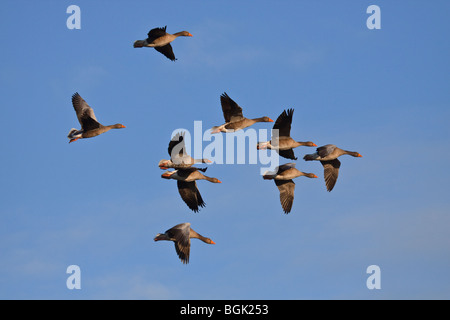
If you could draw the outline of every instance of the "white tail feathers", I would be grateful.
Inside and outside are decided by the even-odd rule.
[[[81,133],[77,129],[73,128],[69,131],[69,133],[67,137],[70,139],[73,139],[79,137],[81,137]]]
[[[221,132],[221,131],[224,126],[223,125],[221,126],[215,126],[211,128],[211,133],[217,133]]]

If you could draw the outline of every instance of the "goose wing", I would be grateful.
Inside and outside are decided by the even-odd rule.
[[[77,115],[78,120],[81,126],[84,131],[88,131],[94,129],[99,128],[101,125],[97,120],[93,110],[80,95],[76,92],[72,97],[72,103],[75,111]]]
[[[177,225],[170,229],[165,232],[172,239],[174,239],[175,249],[178,256],[182,262],[186,264],[189,262],[190,248],[190,223],[184,223]]]
[[[339,170],[341,163],[338,159],[333,159],[335,160],[324,161],[320,161],[322,164],[324,168],[324,177],[327,189],[330,193],[334,187],[337,181],[339,173]]]
[[[235,122],[243,119],[244,117],[242,108],[233,100],[225,93],[223,93],[220,98],[223,113],[224,117],[226,123],[231,122]]]
[[[163,46],[155,47],[154,48],[155,50],[161,53],[169,59],[169,60],[174,61],[176,60],[171,44],[170,43]]]
[[[288,214],[291,210],[293,203],[294,197],[295,183],[291,180],[274,180],[277,187],[278,187],[280,194],[280,202],[283,209],[284,213]]]
[[[199,211],[199,207],[203,207],[206,205],[202,198],[200,193],[197,187],[196,181],[189,182],[178,180],[177,182],[178,190],[180,195],[183,200],[192,211],[197,212]]]
[[[147,35],[148,35],[147,42],[150,43],[166,34],[166,30],[167,26],[164,27],[156,28],[150,30]]]
[[[273,129],[277,129],[279,133],[279,137],[289,137],[290,135],[292,119],[294,109],[287,109],[289,110],[284,110],[279,116],[276,121],[273,127]]]

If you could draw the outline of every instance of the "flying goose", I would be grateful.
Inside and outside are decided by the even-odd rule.
[[[273,122],[273,120],[266,116],[258,118],[250,119],[243,116],[242,108],[225,93],[223,93],[220,97],[221,104],[224,117],[225,123],[219,126],[213,127],[211,133],[230,132],[234,132],[248,127],[258,122]]]
[[[257,146],[257,150],[269,149],[273,149],[277,151],[279,155],[285,158],[293,160],[297,160],[297,158],[295,157],[293,149],[299,146],[310,146],[308,147],[318,146],[314,143],[309,141],[305,142],[296,141],[292,139],[290,135],[292,119],[294,109],[288,109],[287,111],[285,110],[280,114],[275,123],[272,130],[278,130],[278,134],[272,132],[272,136],[270,141],[266,142],[259,142]]]
[[[310,154],[305,155],[303,159],[306,161],[313,161],[315,160],[320,161],[324,168],[324,177],[327,189],[327,191],[331,192],[335,185],[339,174],[339,170],[341,163],[337,158],[341,156],[346,154],[350,155],[354,157],[362,157],[362,155],[357,152],[349,151],[341,149],[332,144],[327,144],[316,149],[316,153]]]
[[[125,128],[125,126],[121,124],[117,124],[104,126],[98,122],[96,118],[93,110],[77,92],[72,95],[72,103],[74,108],[77,115],[78,120],[81,126],[81,131],[74,128],[69,131],[68,138],[70,139],[69,143],[73,142],[79,139],[95,137],[112,129],[118,129]]]
[[[179,169],[172,171],[167,171],[161,175],[162,178],[169,179],[173,179],[177,180],[177,185],[180,196],[190,209],[195,212],[199,212],[199,207],[203,207],[206,205],[202,198],[200,193],[197,187],[196,180],[206,180],[213,183],[221,183],[221,181],[216,178],[212,178],[204,175],[199,171],[205,172],[206,168],[202,169],[193,167],[189,167],[187,168]]]
[[[316,174],[310,173],[306,173],[302,172],[295,168],[295,163],[287,163],[276,168],[274,172],[267,172],[263,174],[263,179],[269,180],[273,180],[278,188],[280,193],[280,202],[283,209],[284,213],[288,214],[291,210],[293,204],[294,196],[295,184],[293,179],[298,177],[303,176],[310,178],[317,178]]]
[[[166,30],[167,26],[164,27],[151,29],[148,33],[148,38],[144,40],[136,40],[134,43],[134,48],[152,47],[172,61],[177,60],[174,55],[172,47],[170,43],[178,37],[183,36],[192,37],[192,34],[187,31],[183,31],[172,34],[167,33]]]
[[[214,244],[216,243],[209,238],[206,238],[199,234],[190,227],[191,223],[181,223],[164,232],[163,234],[159,233],[155,236],[154,241],[166,240],[174,242],[176,252],[181,261],[185,264],[189,264],[190,250],[190,239],[193,238],[199,239],[204,242],[208,244]]]
[[[170,140],[168,148],[168,152],[170,156],[170,160],[163,159],[158,163],[159,167],[164,170],[170,168],[178,169],[186,168],[198,163],[212,163],[212,161],[205,159],[195,159],[187,154],[184,139],[185,132],[179,132]]]

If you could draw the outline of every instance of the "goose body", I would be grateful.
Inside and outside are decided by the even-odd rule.
[[[162,169],[174,168],[175,169],[181,169],[190,167],[195,164],[202,163],[212,163],[212,161],[205,159],[195,159],[187,154],[184,139],[184,132],[180,132],[173,137],[169,143],[168,152],[170,156],[169,160],[164,159],[160,161],[158,165]]]
[[[109,125],[105,126],[98,122],[95,115],[93,110],[79,94],[76,93],[72,95],[72,104],[74,108],[77,115],[78,120],[81,126],[80,130],[73,128],[70,131],[68,135],[69,143],[73,142],[79,139],[95,137],[112,129],[118,129],[125,128],[125,125],[119,124]]]
[[[294,140],[290,135],[292,119],[294,109],[290,109],[282,111],[284,112],[279,115],[273,127],[273,130],[277,130],[278,134],[272,134],[271,140],[267,142],[262,142],[258,143],[257,148],[258,150],[269,149],[276,150],[282,157],[293,160],[298,160],[294,153],[293,149],[300,146],[317,146],[316,144],[310,141],[304,142]]]
[[[350,155],[354,157],[363,157],[358,152],[343,150],[332,144],[327,144],[316,149],[316,152],[313,154],[309,154],[305,155],[303,159],[306,161],[320,161],[324,169],[324,177],[327,191],[331,192],[333,189],[337,181],[339,173],[339,170],[341,163],[337,158],[343,155]]]
[[[204,237],[192,229],[190,223],[181,223],[167,230],[163,234],[159,233],[155,236],[154,241],[162,241],[160,240],[173,241],[174,243],[176,252],[181,261],[185,264],[189,263],[190,251],[190,245],[191,247],[190,239],[193,238],[198,239],[208,244],[216,244],[210,238]]]
[[[138,48],[147,47],[153,48],[165,56],[172,61],[177,60],[174,55],[172,47],[170,43],[178,37],[183,36],[192,37],[192,34],[187,31],[183,31],[172,34],[166,33],[167,26],[160,28],[155,28],[150,30],[147,35],[148,35],[147,39],[143,40],[136,40],[134,43],[134,48]]]
[[[283,209],[284,213],[289,214],[292,208],[294,198],[295,184],[293,180],[298,177],[303,176],[310,178],[317,178],[316,174],[310,173],[306,173],[302,172],[295,168],[295,163],[290,163],[279,166],[274,172],[267,172],[263,175],[263,179],[270,180],[274,180],[275,183],[280,193],[280,202]]]
[[[199,207],[203,207],[206,205],[202,198],[197,186],[196,180],[206,180],[213,183],[221,183],[220,179],[208,177],[199,171],[205,172],[207,168],[201,169],[193,167],[189,167],[187,168],[174,170],[172,171],[167,171],[160,176],[165,179],[172,179],[177,180],[177,185],[179,193],[182,199],[192,211],[197,212],[199,211]]]
[[[243,111],[241,107],[225,93],[223,93],[220,98],[223,113],[225,121],[223,125],[213,127],[211,133],[216,133],[225,132],[223,133],[231,132],[235,132],[241,130],[250,126],[258,122],[273,122],[273,120],[266,116],[258,118],[250,119],[243,116]]]

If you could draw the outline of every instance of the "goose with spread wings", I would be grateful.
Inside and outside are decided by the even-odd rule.
[[[258,118],[250,119],[243,116],[243,109],[233,100],[229,97],[227,93],[223,93],[220,97],[220,100],[225,121],[223,125],[213,127],[211,133],[230,132],[234,132],[248,127],[258,122],[273,122],[273,120],[266,116]]]
[[[317,146],[316,144],[310,141],[305,142],[297,141],[290,137],[292,119],[293,115],[294,109],[289,109],[283,111],[279,116],[276,121],[273,127],[272,136],[270,141],[264,142],[260,142],[256,145],[258,150],[268,149],[272,149],[277,151],[279,155],[285,158],[293,160],[298,160],[294,153],[293,149],[299,146],[308,146],[310,147]]]
[[[337,158],[341,156],[346,154],[355,157],[362,157],[362,155],[357,152],[344,150],[339,148],[335,145],[331,144],[327,144],[316,149],[316,153],[310,154],[305,155],[303,159],[306,161],[320,161],[324,169],[324,177],[327,191],[331,192],[333,189],[337,181],[339,173],[339,170],[341,163]]]
[[[72,104],[77,116],[79,122],[81,126],[80,130],[73,128],[70,131],[68,135],[69,143],[73,142],[79,139],[90,138],[97,136],[108,131],[112,129],[118,129],[125,128],[125,125],[119,124],[109,125],[105,126],[98,122],[93,110],[77,92],[72,95]]]
[[[197,186],[196,180],[206,180],[213,183],[222,183],[219,179],[207,176],[199,171],[205,172],[207,168],[188,167],[188,168],[179,169],[171,171],[167,171],[161,175],[162,178],[167,179],[172,179],[177,180],[177,185],[179,193],[182,199],[191,210],[195,212],[199,212],[199,207],[205,207],[206,204],[202,198]]]
[[[191,33],[187,31],[183,31],[172,34],[166,33],[167,26],[164,27],[151,29],[148,33],[148,38],[144,40],[136,40],[134,43],[134,48],[151,47],[161,53],[166,57],[172,61],[176,60],[171,44],[177,37],[183,36],[188,37],[192,37]]]
[[[169,160],[163,159],[158,164],[161,169],[169,169],[167,168],[181,169],[190,167],[195,164],[202,163],[213,163],[208,159],[195,159],[190,156],[186,151],[185,141],[184,138],[186,133],[182,131],[177,133],[169,142],[168,151],[170,158]]]
[[[278,167],[272,172],[265,172],[262,179],[269,180],[274,180],[275,183],[280,193],[280,202],[284,212],[287,214],[291,212],[292,207],[294,199],[295,184],[293,179],[298,177],[303,176],[310,178],[317,178],[316,174],[310,173],[305,173],[295,168],[296,163],[288,163]]]
[[[188,264],[190,255],[190,248],[191,244],[190,239],[193,238],[198,239],[208,244],[215,244],[215,242],[208,238],[201,235],[192,229],[190,223],[181,223],[167,230],[163,234],[159,233],[155,236],[154,241],[162,241],[160,240],[173,241],[174,243],[176,252],[179,258],[183,264]]]

